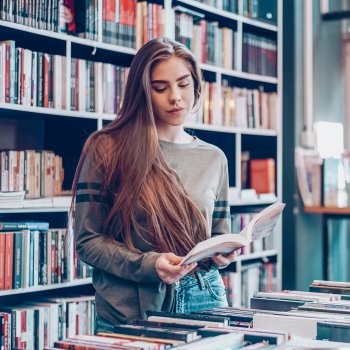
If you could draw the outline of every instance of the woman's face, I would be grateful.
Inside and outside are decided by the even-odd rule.
[[[151,75],[151,96],[153,108],[157,125],[161,124],[165,126],[178,126],[184,124],[186,118],[192,111],[194,103],[194,84],[190,69],[190,64],[184,60],[175,56],[171,56],[168,60],[158,63],[154,68]]]

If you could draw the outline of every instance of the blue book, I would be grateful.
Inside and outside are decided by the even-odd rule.
[[[44,231],[49,229],[49,223],[47,222],[42,222],[30,221],[22,222],[18,221],[20,222],[0,222],[0,232],[3,231],[19,231],[24,229],[33,230],[40,230]]]

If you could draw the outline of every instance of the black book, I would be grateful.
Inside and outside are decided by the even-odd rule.
[[[167,318],[184,319],[202,321],[212,322],[223,323],[223,325],[229,325],[230,320],[228,317],[205,314],[194,313],[190,314],[174,313],[170,312],[152,311],[146,311],[147,317],[154,316],[162,317]]]
[[[197,330],[202,327],[201,325],[181,324],[175,324],[158,321],[153,321],[141,319],[135,319],[137,320],[133,320],[132,324],[136,325],[143,326],[158,328],[168,328],[182,330]]]
[[[227,308],[227,310],[223,309],[217,310],[218,309],[208,310],[203,311],[199,314],[203,315],[210,316],[222,317],[229,318],[230,322],[230,325],[235,325],[239,326],[248,327],[253,320],[254,313],[252,309],[250,312],[248,312]]]
[[[253,309],[266,310],[285,311],[289,311],[305,304],[305,301],[288,299],[274,299],[270,298],[252,297],[250,300],[250,307]]]
[[[284,334],[275,334],[266,332],[266,333],[263,332],[245,331],[241,328],[234,327],[230,328],[209,328],[205,327],[207,328],[202,328],[198,330],[198,334],[204,337],[214,337],[219,335],[226,334],[232,332],[234,333],[239,332],[243,332],[244,336],[244,340],[253,344],[262,342],[266,342],[270,344],[277,345],[282,344],[285,340]]]
[[[335,287],[327,286],[317,286],[310,285],[309,287],[309,291],[312,292],[327,293],[338,294],[342,294],[341,299],[348,300],[350,300],[350,288]]]
[[[187,342],[191,342],[200,338],[198,335],[196,330],[182,330],[166,328],[159,328],[143,326],[135,325],[115,325],[114,328],[114,333],[119,334],[145,337],[175,340],[179,340]]]

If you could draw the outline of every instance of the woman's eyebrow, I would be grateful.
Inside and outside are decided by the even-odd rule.
[[[153,84],[154,83],[167,83],[170,81],[164,80],[154,80],[150,82]],[[182,76],[176,80],[177,82],[187,78],[191,75],[189,74],[187,74]]]

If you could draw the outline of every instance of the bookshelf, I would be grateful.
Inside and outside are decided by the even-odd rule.
[[[328,280],[331,275],[330,266],[330,262],[332,258],[331,253],[330,242],[329,221],[331,220],[350,219],[350,207],[330,207],[308,206],[304,206],[304,212],[311,214],[320,214],[322,217],[322,240],[323,262],[323,279]]]
[[[164,35],[176,39],[175,21],[176,13],[194,14],[196,25],[198,17],[203,20],[203,25],[211,25],[218,22],[216,33],[227,27],[233,34],[232,61],[229,69],[222,64],[202,62],[201,67],[204,79],[209,84],[215,84],[214,90],[213,120],[204,123],[198,119],[187,121],[186,128],[195,135],[222,148],[229,161],[230,185],[238,194],[242,188],[242,152],[249,152],[250,158],[273,158],[275,163],[275,199],[282,200],[282,116],[281,112],[282,90],[282,4],[278,3],[277,15],[277,24],[247,17],[244,0],[237,0],[237,14],[192,0],[165,0],[153,2],[164,6],[163,15],[167,19],[162,25]],[[87,105],[82,109],[72,110],[71,102],[75,97],[71,84],[73,67],[72,59],[91,61],[95,64],[102,63],[128,67],[136,51],[136,47],[129,47],[107,43],[102,34],[104,22],[103,4],[108,0],[93,1],[96,6],[95,40],[29,26],[6,19],[4,8],[0,8],[0,41],[13,40],[17,48],[63,56],[65,60],[66,78],[62,84],[62,103],[59,108],[40,107],[31,103],[25,105],[5,102],[0,99],[0,149],[35,150],[52,150],[63,158],[64,178],[63,189],[70,189],[76,165],[85,140],[94,131],[101,128],[114,118],[115,113],[105,112],[103,105],[93,105],[95,111],[89,111]],[[67,219],[68,207],[48,207],[37,208],[0,209],[0,221],[29,220],[48,221],[51,227],[65,228]],[[276,267],[276,288],[281,289],[281,229],[279,225],[274,238],[274,247],[265,251],[253,252],[240,257],[233,268],[240,273],[243,268],[257,262],[273,262]],[[258,62],[256,67],[244,67],[244,40],[248,40],[250,53],[255,50],[255,54],[267,48],[274,58],[274,74],[259,74],[255,71],[264,64]],[[232,215],[242,213],[255,213],[275,200],[259,198],[241,198],[236,196],[230,203]],[[234,93],[239,93],[239,104],[245,103],[245,114],[240,115],[240,122],[235,121],[232,110],[228,115],[227,121],[223,121],[224,113],[218,101],[224,102],[225,93],[230,94],[232,103],[238,103],[232,97]],[[69,290],[81,285],[90,285],[90,279],[83,279],[45,287],[53,296],[58,288]],[[258,120],[247,122],[247,97],[247,93],[259,107],[260,125]],[[33,287],[15,290],[15,296],[27,293],[34,295],[39,294],[40,288]],[[11,299],[11,291],[0,291],[0,300],[6,297]],[[99,75],[95,82],[96,86],[102,86],[103,77]],[[263,40],[254,47],[253,42],[259,37]],[[266,65],[270,62],[268,56],[262,56]],[[263,108],[259,99],[266,102]],[[255,36],[251,40],[246,34]],[[271,51],[271,40],[275,44]],[[270,2],[277,7],[277,1]],[[201,111],[202,117],[207,111]],[[250,108],[250,119],[253,112]]]

